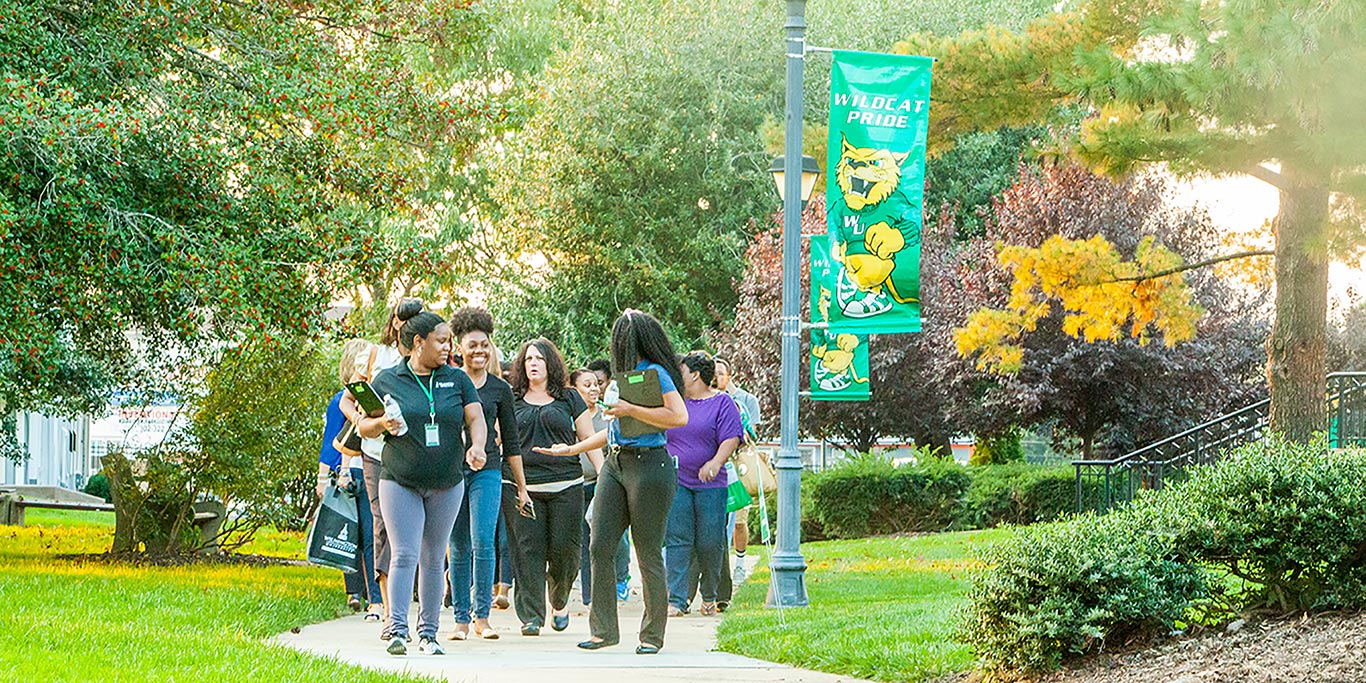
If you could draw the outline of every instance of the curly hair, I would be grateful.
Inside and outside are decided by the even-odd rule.
[[[512,363],[509,380],[516,398],[524,397],[529,389],[529,380],[526,374],[525,365],[528,349],[534,345],[545,360],[547,381],[547,392],[556,399],[562,398],[564,392],[568,387],[566,366],[558,349],[552,342],[544,338],[537,338],[526,341],[522,344]]]
[[[485,308],[473,306],[466,306],[458,309],[452,314],[448,322],[454,337],[458,341],[471,332],[480,331],[491,337],[494,331],[494,321],[492,316]]]

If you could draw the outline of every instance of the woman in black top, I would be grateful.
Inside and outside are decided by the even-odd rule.
[[[515,603],[523,635],[538,635],[545,621],[547,587],[549,592],[553,628],[559,632],[568,628],[568,600],[572,582],[579,568],[580,521],[582,517],[582,471],[578,458],[540,454],[533,449],[585,439],[593,434],[591,414],[577,391],[567,387],[565,365],[556,347],[546,339],[534,339],[523,344],[513,363],[511,377],[521,454],[532,505],[522,515],[507,508],[516,504],[504,497],[505,517],[512,520],[512,540],[517,550]],[[600,466],[600,456],[595,456],[594,466]]]
[[[402,416],[363,417],[358,424],[361,435],[372,438],[384,435],[384,445],[380,476],[380,499],[392,547],[386,601],[390,607],[390,654],[406,655],[409,625],[407,615],[416,573],[419,586],[419,651],[437,654],[444,652],[436,640],[444,588],[443,561],[463,491],[463,464],[477,470],[484,465],[487,430],[477,392],[466,374],[446,364],[451,350],[451,330],[438,315],[424,311],[408,320],[400,331],[401,342],[412,350],[407,361],[383,371],[371,382],[376,394],[396,403]]]
[[[484,308],[464,307],[452,314],[450,324],[463,362],[462,367],[478,391],[488,429],[488,439],[485,449],[488,459],[482,468],[465,467],[465,494],[451,535],[449,556],[451,593],[456,625],[447,638],[451,640],[467,640],[473,623],[473,636],[485,639],[498,639],[498,632],[490,627],[488,620],[492,603],[494,575],[497,557],[496,533],[503,495],[525,503],[531,502],[525,482],[511,386],[492,372],[496,367],[495,349],[491,340],[494,325],[492,317]],[[504,494],[504,481],[509,482]]]

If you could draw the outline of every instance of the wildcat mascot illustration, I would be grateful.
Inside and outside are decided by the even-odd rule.
[[[831,335],[820,329],[813,329],[812,333],[813,381],[822,391],[839,392],[855,384],[868,384],[869,378],[859,376],[855,363],[855,352],[861,342],[857,335],[845,333]],[[832,293],[826,288],[821,286],[817,308],[823,321],[828,321]]]
[[[872,147],[856,147],[842,137],[842,150],[836,169],[836,179],[846,211],[841,211],[837,217],[838,241],[834,256],[845,266],[845,277],[838,282],[836,299],[842,313],[851,318],[867,318],[889,310],[894,302],[903,303],[918,301],[918,292],[900,290],[895,270],[899,267],[918,269],[918,250],[911,249],[915,254],[914,264],[905,263],[897,256],[909,247],[916,247],[920,241],[920,203],[911,199],[901,188],[902,166],[910,153]],[[912,278],[919,276],[916,272],[907,274]]]

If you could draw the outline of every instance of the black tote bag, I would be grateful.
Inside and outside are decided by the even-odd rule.
[[[353,573],[360,570],[359,551],[360,531],[356,498],[354,494],[330,484],[326,488],[318,512],[310,529],[307,540],[307,559],[310,563],[338,569],[346,573]]]

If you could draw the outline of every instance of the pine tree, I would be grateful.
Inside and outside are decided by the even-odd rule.
[[[1302,442],[1325,426],[1325,369],[1328,266],[1335,246],[1360,235],[1366,190],[1366,138],[1357,130],[1366,118],[1366,89],[1362,88],[1361,65],[1366,62],[1366,4],[1358,0],[1092,0],[1077,11],[1041,19],[1019,34],[980,32],[944,39],[918,35],[899,46],[903,51],[942,56],[947,63],[936,85],[949,126],[978,127],[1037,119],[1052,107],[1080,102],[1089,112],[1070,150],[1094,168],[1120,175],[1159,161],[1180,175],[1248,173],[1274,186],[1280,194],[1280,211],[1275,220],[1276,318],[1267,347],[1272,429]],[[1163,259],[1163,267],[1143,268],[1126,278],[1133,289],[1154,286],[1183,268]],[[1077,281],[1084,287],[1112,284],[1114,279]],[[1016,273],[1036,277],[1025,267]]]

